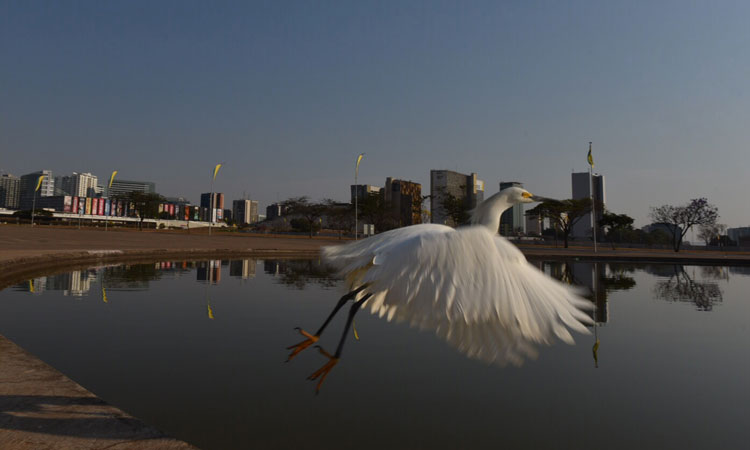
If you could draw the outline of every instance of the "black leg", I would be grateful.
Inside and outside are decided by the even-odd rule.
[[[373,294],[367,294],[360,300],[354,303],[350,308],[346,324],[340,341],[337,347],[336,352],[334,355],[335,358],[339,358],[342,352],[343,348],[348,332],[351,327],[354,317],[360,308],[362,304],[370,298]]]
[[[306,331],[298,327],[295,328],[298,332],[304,336],[305,340],[291,346],[287,347],[287,350],[292,350],[287,359],[287,362],[314,343],[318,341],[320,335],[343,305],[350,300],[354,299],[368,285],[363,285],[341,297],[331,313],[316,333],[312,335]],[[369,299],[369,295],[365,297]]]
[[[357,294],[363,290],[367,286],[363,285],[341,297],[331,313],[315,334],[315,336],[320,336],[320,335],[332,319],[345,303],[350,300],[356,297]]]

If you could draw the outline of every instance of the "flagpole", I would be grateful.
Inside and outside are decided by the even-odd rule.
[[[355,240],[358,240],[358,181],[358,167],[365,153],[358,154],[357,160],[355,166],[355,223]]]
[[[589,150],[590,166],[589,170],[590,178],[590,198],[592,203],[591,222],[593,237],[594,248],[594,252],[597,253],[596,224],[596,210],[594,198],[593,175],[593,164],[591,163],[593,159],[591,155],[592,149],[592,142],[589,142]]]
[[[33,229],[34,224],[35,206],[36,195],[37,191],[34,191],[33,199],[32,202],[31,221],[31,226]]]
[[[213,196],[214,198],[213,189],[214,179],[212,177],[211,187],[210,198],[209,219],[209,228],[208,235],[211,236],[211,230],[213,219]]]

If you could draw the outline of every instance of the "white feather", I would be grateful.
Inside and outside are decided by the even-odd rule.
[[[386,315],[388,320],[406,321],[422,329],[431,329],[452,345],[469,356],[490,362],[520,364],[524,359],[536,357],[535,344],[550,344],[555,337],[569,343],[574,341],[567,328],[584,333],[588,332],[584,324],[592,323],[591,318],[580,309],[591,309],[591,302],[578,296],[573,289],[549,277],[531,265],[515,246],[496,233],[499,216],[510,205],[507,196],[496,194],[477,208],[476,225],[457,229],[435,224],[417,225],[398,229],[346,245],[324,248],[323,254],[326,261],[339,269],[353,287],[367,285],[360,295],[372,294],[367,305],[373,314]]]

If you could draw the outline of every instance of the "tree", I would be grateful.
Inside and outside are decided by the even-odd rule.
[[[601,218],[598,222],[600,227],[606,228],[606,238],[610,243],[614,251],[615,247],[615,242],[621,242],[623,237],[623,232],[627,230],[632,230],[632,226],[634,219],[624,214],[615,214],[605,210]]]
[[[295,215],[304,220],[305,227],[309,231],[309,237],[312,238],[314,231],[320,228],[320,221],[326,210],[326,205],[322,203],[311,203],[306,195],[289,199],[282,203],[286,206],[288,215]],[[289,223],[294,227],[294,219]]]
[[[582,199],[550,200],[543,202],[525,213],[529,216],[538,216],[544,218],[548,218],[553,226],[562,233],[564,241],[564,247],[568,248],[569,235],[572,231],[573,226],[584,216],[591,211],[591,199],[587,198]]]
[[[650,215],[654,222],[667,224],[672,235],[672,245],[675,252],[679,252],[684,237],[688,231],[694,226],[706,226],[715,224],[719,216],[717,207],[708,203],[707,198],[692,199],[688,204],[681,206],[665,205],[658,207],[652,207]]]
[[[330,227],[339,231],[339,239],[341,239],[342,232],[351,230],[354,224],[354,205],[346,203],[342,204],[330,199],[326,199],[323,203],[325,204],[326,208],[325,216]]]
[[[359,200],[359,219],[360,223],[366,223],[373,224],[378,232],[387,231],[399,227],[399,218],[397,212],[386,206],[384,196],[378,193],[372,193]]]
[[[137,191],[133,191],[125,195],[125,200],[134,205],[135,214],[140,218],[139,225],[139,229],[143,230],[143,223],[145,218],[157,219],[159,213],[158,211],[159,205],[165,201],[164,197],[155,193],[146,193]]]
[[[714,224],[701,225],[699,226],[698,237],[705,242],[706,246],[711,245],[712,242],[716,242],[720,244],[721,240],[721,237],[726,231],[727,226],[723,224],[719,224],[713,223]]]
[[[444,188],[440,188],[438,196],[439,201],[446,214],[454,226],[458,226],[468,223],[471,218],[470,209],[465,199],[457,197],[449,192]],[[463,185],[459,187],[463,190],[465,190],[465,186]]]

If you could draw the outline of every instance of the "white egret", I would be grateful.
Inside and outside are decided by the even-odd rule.
[[[330,361],[309,378],[314,380],[320,377],[318,388],[340,357],[346,335],[356,312],[363,305],[379,316],[406,322],[423,329],[432,329],[441,337],[467,355],[498,364],[519,364],[527,357],[536,357],[535,344],[550,344],[556,337],[568,343],[574,343],[568,328],[584,333],[589,333],[585,325],[593,322],[583,310],[592,309],[592,303],[578,295],[573,288],[549,277],[528,262],[519,249],[497,233],[502,213],[516,203],[529,203],[544,200],[519,187],[510,187],[488,198],[473,211],[471,225],[457,229],[437,224],[422,224],[392,230],[364,240],[322,249],[325,261],[340,270],[351,291],[341,298],[329,317],[315,334],[298,329],[307,339],[291,347],[290,359],[315,342],[338,310],[349,300],[354,300],[341,340],[334,356],[320,350]]]

